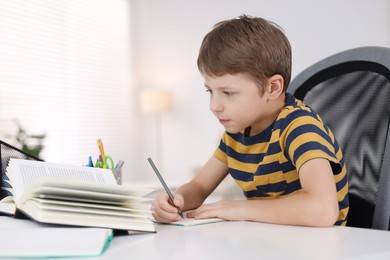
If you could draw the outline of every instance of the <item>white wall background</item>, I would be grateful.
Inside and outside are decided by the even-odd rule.
[[[131,149],[132,139],[133,105],[130,101],[133,95],[131,85],[131,43],[130,0],[64,0],[58,1],[26,0],[0,0],[0,139],[21,148],[15,137],[17,130],[16,119],[30,135],[46,134],[41,158],[48,161],[80,165],[87,163],[89,154],[96,160],[99,152],[95,139],[102,138],[107,153],[116,161],[126,158],[125,171],[134,165],[132,153],[136,149]],[[27,143],[33,146],[34,140],[28,139]]]
[[[254,16],[260,16],[275,22],[282,26],[291,43],[293,51],[293,76],[312,64],[331,54],[355,47],[373,45],[390,47],[390,2],[386,0],[333,0],[321,1],[299,0],[240,0],[202,0],[192,1],[170,0],[159,1],[147,0],[131,0],[132,18],[132,63],[133,87],[135,92],[151,88],[172,90],[174,97],[174,109],[162,116],[163,155],[162,161],[158,163],[169,184],[180,183],[189,179],[195,168],[199,167],[210,157],[217,145],[223,129],[208,110],[208,95],[204,92],[203,81],[196,67],[197,53],[203,37],[217,21],[233,18],[245,13]],[[136,111],[138,115],[132,123],[134,128],[133,146],[136,156],[129,161],[134,162],[129,173],[124,177],[125,181],[157,181],[146,159],[149,156],[156,157],[155,137],[153,118]],[[137,100],[133,100],[135,109],[137,109]]]
[[[208,110],[208,95],[205,91],[202,78],[197,70],[196,63],[199,46],[205,34],[219,21],[234,18],[242,14],[264,17],[277,23],[284,28],[293,48],[293,76],[312,64],[329,55],[351,48],[370,45],[390,46],[390,2],[386,0],[330,0],[322,1],[300,0],[201,0],[193,1],[171,0],[108,0],[46,1],[0,0],[0,97],[0,139],[3,133],[8,133],[7,122],[17,118],[24,118],[23,124],[35,134],[45,132],[48,136],[43,160],[76,164],[85,163],[88,156],[97,154],[96,138],[102,138],[108,155],[125,160],[123,181],[127,183],[138,181],[159,183],[146,159],[151,155],[170,185],[185,182],[209,158],[217,146],[223,129]],[[157,156],[154,117],[140,113],[138,95],[144,89],[169,89],[174,95],[173,110],[162,115],[162,160]],[[43,55],[27,55],[31,49],[40,50],[44,45],[59,56],[47,52]],[[64,106],[52,100],[63,100],[62,89],[71,89],[71,97]],[[68,42],[76,48],[79,59],[74,59],[67,47]],[[44,95],[37,92],[44,84],[50,90]],[[30,96],[41,101],[29,106]],[[71,75],[58,86],[56,79]],[[40,40],[32,47],[28,44],[31,39]],[[74,61],[69,67],[61,66],[68,60]],[[104,111],[95,111],[97,101]],[[17,110],[13,109],[12,105],[28,106]],[[49,61],[58,61],[60,65],[54,66]],[[51,17],[55,17],[55,23],[49,23]],[[104,105],[99,97],[106,97]],[[22,70],[16,74],[15,67]],[[93,100],[87,104],[86,97]],[[21,83],[12,85],[13,80]]]

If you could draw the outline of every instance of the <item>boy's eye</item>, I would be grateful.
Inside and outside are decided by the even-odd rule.
[[[212,94],[212,90],[210,89],[206,89],[206,93],[207,92],[210,94]]]
[[[223,93],[228,96],[234,95],[233,94],[233,92],[228,91],[224,91]]]

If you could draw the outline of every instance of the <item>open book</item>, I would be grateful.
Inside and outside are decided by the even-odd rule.
[[[5,180],[13,188],[9,190],[13,195],[12,200],[7,197],[3,199],[3,208],[0,204],[0,212],[13,212],[16,217],[25,216],[38,222],[56,224],[79,226],[100,227],[122,230],[149,232],[156,232],[149,209],[145,209],[145,203],[151,200],[144,197],[154,190],[117,184],[115,178],[111,171],[107,169],[78,166],[17,159],[10,159],[6,174],[10,181]]]

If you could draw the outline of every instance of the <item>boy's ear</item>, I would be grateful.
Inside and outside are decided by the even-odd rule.
[[[268,82],[267,86],[268,98],[271,99],[275,99],[279,97],[279,96],[283,94],[284,84],[284,80],[282,76],[278,74],[275,74],[268,79],[267,84]]]

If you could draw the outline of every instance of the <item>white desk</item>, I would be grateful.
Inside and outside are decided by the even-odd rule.
[[[157,233],[120,236],[114,238],[102,256],[94,258],[81,258],[85,259],[148,259],[178,259],[182,260],[201,259],[236,259],[321,259],[331,260],[336,259],[390,259],[390,231],[383,231],[345,227],[315,228],[275,225],[250,222],[221,222],[217,223],[189,227],[181,227],[170,225],[157,225]],[[0,232],[4,228],[37,226],[34,222],[16,220],[8,217],[0,217]]]
[[[107,250],[99,259],[178,259],[182,260],[195,259],[298,259],[390,259],[390,232],[346,227],[314,228],[276,225],[248,222],[222,222],[190,227],[180,227],[168,225],[157,225],[157,234],[146,234],[115,237]]]

